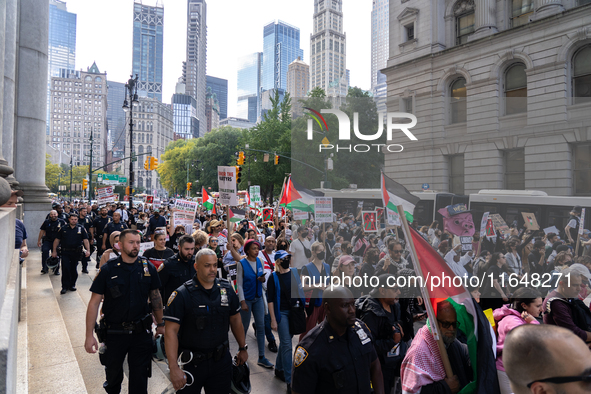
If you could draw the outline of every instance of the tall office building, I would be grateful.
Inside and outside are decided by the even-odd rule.
[[[208,88],[206,96],[206,113],[207,131],[208,133],[215,129],[219,128],[220,114],[219,103],[216,97],[215,93],[212,92],[211,88]]]
[[[107,126],[111,144],[107,147],[113,152],[113,157],[124,158],[125,138],[125,133],[128,129],[125,110],[123,112],[122,104],[125,99],[126,92],[125,83],[121,83],[112,81],[107,81],[107,100],[108,104],[107,111]]]
[[[321,87],[329,96],[338,97],[343,97],[347,95],[348,87],[346,65],[346,35],[343,30],[342,0],[314,0],[313,31],[310,38],[310,89]]]
[[[183,66],[183,70],[184,82],[186,86],[186,93],[196,99],[197,105],[197,118],[199,119],[200,131],[200,136],[206,133],[205,109],[206,81],[206,61],[207,39],[206,12],[207,9],[205,0],[188,0],[187,17],[187,32],[186,55],[186,62]]]
[[[281,89],[285,90],[287,85],[287,77],[288,65],[299,57],[303,60],[303,51],[300,47],[300,29],[281,21],[275,21],[268,24],[264,27],[263,48],[263,59],[262,86],[263,90],[277,89]]]
[[[261,110],[261,82],[263,58],[263,53],[257,52],[252,54],[244,56],[238,59],[237,86],[238,93],[237,114],[237,118],[247,119],[252,123],[256,123],[260,116]]]
[[[49,117],[51,104],[50,100],[51,78],[60,76],[60,70],[75,70],[76,35],[77,19],[77,15],[67,11],[66,2],[57,0],[49,0],[49,20],[48,43],[48,65],[47,100],[47,119],[46,134],[49,135],[50,127],[50,119]]]
[[[389,54],[389,0],[373,0],[371,16],[371,90],[375,99],[379,111],[385,112],[386,108],[386,97],[387,93],[386,76],[379,71],[386,67]]]
[[[99,167],[105,164],[107,148],[107,88],[106,73],[101,73],[95,63],[86,72],[63,70],[62,75],[51,78],[50,133],[47,137],[47,153],[51,155],[52,163],[68,163],[71,157],[74,166],[81,165],[88,165],[90,156],[90,135],[93,134],[93,167]]]
[[[287,81],[287,91],[292,98],[298,98],[305,97],[309,89],[310,69],[309,65],[304,62],[299,58],[294,61],[288,66]]]
[[[212,93],[215,93],[217,99],[219,104],[219,116],[221,120],[227,118],[228,92],[228,80],[214,77],[207,75],[206,78],[207,89],[211,88]]]
[[[186,88],[181,78],[176,85],[175,92],[172,97],[173,122],[174,130],[174,140],[181,139],[185,139],[200,138],[200,134],[199,121],[196,116],[197,110],[197,104],[195,98],[186,94]]]
[[[132,70],[134,77],[137,73],[139,77],[138,91],[144,92],[147,97],[155,98],[162,102],[163,55],[163,18],[164,10],[157,0],[156,6],[151,6],[143,5],[141,0],[134,0],[133,25],[133,63]]]

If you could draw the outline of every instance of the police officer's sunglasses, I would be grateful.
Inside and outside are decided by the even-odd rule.
[[[577,376],[557,377],[536,380],[526,385],[529,389],[536,382],[545,383],[562,384],[566,383],[582,381],[587,383],[591,382],[591,375],[587,370],[584,375]]]

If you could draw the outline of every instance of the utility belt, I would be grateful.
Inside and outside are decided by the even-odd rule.
[[[61,249],[63,253],[82,253],[83,247],[84,246],[78,246],[80,247],[70,248],[62,247]]]
[[[134,334],[143,334],[151,333],[153,320],[151,314],[147,314],[144,318],[134,322],[127,322],[112,324],[104,322],[102,319],[100,323],[104,324],[104,334],[123,334],[127,335]],[[100,324],[99,327],[100,330]]]
[[[48,242],[53,243],[55,239],[55,238],[52,239],[46,236],[44,236],[43,235],[42,240],[43,243]]]
[[[216,362],[221,360],[229,349],[229,343],[227,340],[221,344],[214,349],[210,351],[205,352],[192,349],[184,348],[180,354],[181,360],[187,360],[186,363],[190,363],[198,367],[200,362],[212,359]]]

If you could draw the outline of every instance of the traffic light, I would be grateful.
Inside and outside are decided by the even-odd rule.
[[[83,179],[82,184],[82,189],[85,190],[88,188],[88,181],[87,179]]]
[[[279,156],[277,155],[275,155],[274,164],[277,165],[279,164]]]
[[[245,155],[243,151],[240,151],[239,154],[237,161],[237,164],[240,165],[244,165],[245,159]]]
[[[158,167],[158,159],[155,157],[151,157],[150,160],[150,170],[156,170]]]
[[[187,191],[190,191],[192,187],[192,183],[190,182],[188,183],[187,184]]]
[[[236,182],[238,185],[241,181],[241,176],[242,168],[238,166],[236,166]]]
[[[148,156],[145,161],[144,165],[144,169],[147,170],[151,170],[150,165],[150,157]]]
[[[131,195],[132,190],[130,186],[127,186],[125,190],[125,194],[129,196],[130,195]]]

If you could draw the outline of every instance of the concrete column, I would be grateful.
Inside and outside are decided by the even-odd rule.
[[[475,31],[468,39],[469,42],[498,32],[496,25],[496,0],[477,0],[475,6]]]
[[[565,9],[562,3],[562,0],[535,0],[534,3],[535,6],[533,20],[537,20],[565,11]]]
[[[18,11],[17,0],[6,0],[6,13],[4,55],[4,71],[3,104],[2,137],[1,153],[6,161],[6,165],[11,168],[13,173],[14,163],[15,102],[16,70]],[[13,175],[8,175],[7,180],[13,186],[19,185]]]
[[[25,223],[30,239],[37,239],[39,224],[43,221],[51,206],[47,194],[49,190],[45,185],[46,119],[47,93],[49,4],[48,0],[20,0],[18,36],[18,49],[16,91],[16,121],[14,161],[15,165],[15,175],[20,184],[20,188],[24,191],[25,213]]]

